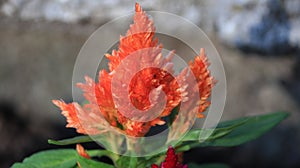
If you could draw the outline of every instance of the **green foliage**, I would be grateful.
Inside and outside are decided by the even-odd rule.
[[[223,138],[210,139],[198,145],[202,147],[205,146],[220,146],[227,147],[240,145],[242,144],[258,138],[270,130],[277,125],[283,120],[288,117],[288,113],[282,112],[278,112],[276,113],[268,114],[264,115],[248,117],[243,118],[231,121],[224,122],[219,124],[217,128],[222,128],[237,124],[238,123],[243,123],[236,127],[231,131],[227,134],[222,137]]]
[[[289,113],[281,112],[256,116],[247,117],[221,123],[214,129],[195,129],[190,131],[176,146],[177,152],[190,150],[192,148],[196,147],[219,146],[226,147],[239,145],[250,141],[256,139],[274,127],[287,117]],[[78,162],[82,168],[115,168],[113,167],[122,168],[150,167],[152,163],[160,163],[165,158],[165,154],[161,153],[150,157],[141,158],[124,156],[120,156],[109,151],[103,150],[91,150],[86,152],[92,157],[97,157],[108,156],[113,162],[115,166],[93,160],[84,158],[78,155],[76,151],[71,149],[61,149],[57,150],[50,150],[37,153],[27,158],[21,163],[15,163],[11,168],[73,168],[78,167]],[[89,142],[93,141],[91,137],[87,136],[81,136],[73,138],[58,141],[52,140],[47,141],[51,144],[64,145]],[[195,167],[204,168],[226,168],[229,166],[222,164],[212,164],[198,165],[191,163],[193,164],[189,164],[189,168],[197,168]]]
[[[120,168],[126,168],[124,167],[128,168],[126,167],[130,168],[128,167],[132,168],[136,168],[137,167],[138,159],[137,157],[136,157],[123,156],[119,158],[116,163],[117,163],[117,167]]]
[[[83,168],[95,168],[99,167],[104,168],[114,168],[114,166],[105,163],[99,162],[89,159],[84,158],[78,155],[76,151],[77,150],[69,149],[60,149],[58,150],[50,150],[37,153],[27,158],[21,163],[16,163],[11,167],[14,168],[72,168],[77,167],[77,163],[79,163],[82,167]],[[104,156],[112,157],[114,156],[111,152],[104,150],[90,150],[92,151],[88,151],[88,153],[91,157],[95,156],[99,157]]]
[[[23,163],[16,163],[11,167],[14,168],[73,168],[76,164],[77,153],[75,150],[69,149],[62,149],[58,150],[50,150],[36,153],[29,157],[24,160]]]
[[[93,142],[93,139],[89,136],[77,136],[77,137],[61,140],[57,140],[59,141],[49,139],[48,142],[49,144],[60,145],[65,145],[76,144],[80,143]]]
[[[277,125],[283,120],[288,117],[288,113],[281,112],[274,113],[256,116],[246,117],[230,121],[222,122],[214,129],[212,133],[205,141],[201,141],[199,138],[200,133],[204,134],[211,131],[210,129],[204,130],[199,129],[190,131],[184,139],[179,143],[177,147],[179,151],[185,151],[189,150],[194,147],[203,147],[212,146],[227,147],[240,145],[242,144],[258,138],[270,130]]]
[[[114,168],[114,166],[104,163],[96,161],[89,159],[84,158],[80,156],[78,156],[77,160],[79,164],[82,168]]]

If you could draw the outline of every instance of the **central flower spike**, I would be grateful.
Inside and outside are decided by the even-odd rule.
[[[137,137],[144,136],[152,126],[165,124],[163,118],[169,116],[174,108],[181,105],[180,103],[196,96],[200,96],[200,102],[194,102],[190,99],[189,103],[197,105],[198,117],[205,117],[202,113],[206,110],[210,103],[208,99],[211,93],[211,88],[213,84],[213,79],[210,75],[206,56],[202,48],[199,56],[196,56],[194,61],[190,62],[189,66],[191,73],[187,73],[187,69],[184,69],[178,76],[174,77],[172,58],[175,52],[173,51],[166,57],[162,57],[162,46],[155,37],[155,29],[153,21],[146,14],[136,2],[134,20],[125,36],[120,36],[119,46],[117,50],[113,50],[111,54],[105,55],[108,60],[109,70],[100,70],[97,82],[93,81],[89,76],[85,77],[86,82],[77,84],[78,87],[82,89],[84,96],[88,102],[82,106],[75,102],[67,104],[59,100],[53,100],[53,103],[61,109],[63,114],[67,119],[67,127],[75,128],[79,133],[86,134],[100,134],[106,131],[110,125],[127,135]],[[193,76],[197,83],[197,87],[187,87]],[[184,81],[186,85],[180,85],[177,81]],[[184,106],[185,110],[192,110],[191,108]]]

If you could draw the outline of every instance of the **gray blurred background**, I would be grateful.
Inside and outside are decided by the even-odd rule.
[[[226,1],[208,0],[192,0],[188,1],[172,0],[147,0],[139,2],[145,10],[155,10],[173,13],[184,17],[202,28],[209,37],[221,55],[226,73],[228,88],[227,100],[222,120],[226,120],[244,116],[284,110],[290,112],[291,116],[280,125],[259,139],[238,147],[228,148],[209,148],[192,150],[185,155],[185,161],[202,163],[211,162],[224,162],[233,167],[300,167],[300,62],[299,58],[300,36],[300,0],[230,0]],[[67,101],[73,101],[71,92],[73,67],[78,53],[81,47],[90,35],[100,26],[110,20],[134,10],[134,1],[107,0],[0,0],[0,163],[0,167],[9,167],[13,162],[20,161],[25,157],[37,151],[56,147],[47,144],[47,138],[55,139],[71,137],[77,134],[74,130],[64,128],[65,120],[56,107],[51,103],[52,99],[63,99]],[[166,22],[166,26],[177,27],[170,23]]]

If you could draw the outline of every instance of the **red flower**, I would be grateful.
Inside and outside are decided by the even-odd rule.
[[[188,166],[186,165],[182,165],[182,164],[179,160],[178,154],[177,156],[174,149],[170,146],[167,151],[165,160],[159,165],[161,166],[155,165],[157,164],[152,164],[151,168],[188,168]]]
[[[118,50],[113,50],[111,54],[105,54],[109,62],[109,71],[103,70],[99,72],[98,82],[93,81],[90,77],[85,77],[86,82],[77,84],[78,87],[82,89],[83,94],[88,102],[83,107],[76,103],[71,103],[67,104],[59,100],[53,100],[53,103],[61,109],[63,114],[67,119],[67,127],[72,127],[76,129],[78,133],[87,134],[99,134],[106,131],[109,124],[125,134],[138,137],[146,134],[152,126],[165,124],[162,118],[169,115],[174,108],[178,106],[185,96],[192,98],[194,94],[193,88],[180,88],[177,80],[184,79],[188,82],[193,74],[198,84],[198,89],[200,93],[200,102],[190,102],[199,104],[198,117],[204,117],[202,113],[206,110],[210,103],[208,99],[211,93],[211,89],[213,82],[213,78],[209,75],[207,59],[203,49],[201,49],[199,56],[195,57],[194,62],[190,62],[189,66],[192,72],[187,75],[184,71],[177,77],[173,77],[170,72],[173,72],[173,68],[172,59],[174,52],[172,52],[165,58],[161,56],[162,44],[158,44],[158,39],[154,37],[155,29],[153,21],[147,16],[138,3],[136,3],[134,19],[125,37],[121,36]],[[154,108],[155,112],[155,105],[161,103],[161,98],[163,92],[166,96],[165,109],[158,115],[154,114],[150,115],[151,120],[144,121],[134,120],[132,118],[140,115],[129,108],[129,103],[125,101],[116,102],[116,100],[123,100],[129,97],[130,102],[134,107],[140,111],[142,116],[144,111]],[[126,82],[131,73],[138,71],[138,73],[134,74],[129,84],[129,89],[124,91],[115,86],[114,81],[116,85]],[[130,55],[138,56],[139,61],[125,59]],[[120,74],[118,68],[122,67],[125,60],[127,65]],[[140,71],[137,69],[147,65],[155,65],[150,68],[145,68]],[[148,99],[151,93],[152,99]],[[112,95],[112,88],[114,92]]]

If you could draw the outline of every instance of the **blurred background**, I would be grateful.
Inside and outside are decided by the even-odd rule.
[[[219,52],[223,61],[227,79],[227,100],[222,120],[232,119],[244,116],[260,114],[277,111],[287,111],[291,113],[290,117],[277,127],[259,139],[237,147],[227,148],[206,148],[193,150],[185,154],[185,162],[196,162],[200,163],[215,162],[222,162],[234,167],[300,167],[300,58],[300,0],[229,0],[225,1],[197,0],[184,1],[178,0],[144,0],[139,2],[145,10],[156,10],[170,12],[184,17],[202,28],[212,41]],[[58,148],[47,144],[47,139],[58,139],[71,137],[76,135],[74,129],[65,129],[65,119],[51,102],[52,99],[63,99],[67,101],[73,101],[71,92],[73,67],[78,53],[81,47],[91,34],[100,26],[110,20],[134,10],[134,1],[106,0],[0,0],[0,163],[0,167],[10,167],[13,162],[20,161],[33,153],[45,149]],[[177,26],[168,24],[166,20],[166,26]]]

